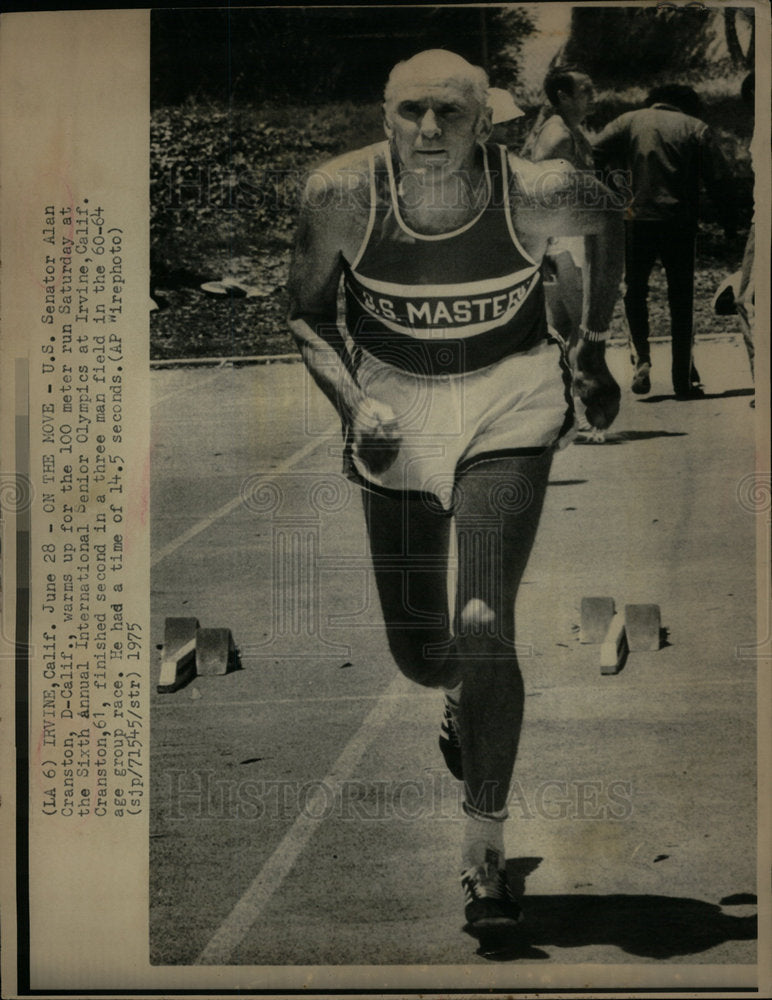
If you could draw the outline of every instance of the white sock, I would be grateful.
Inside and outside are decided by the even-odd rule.
[[[504,819],[506,815],[506,809],[503,816],[484,818],[479,815],[467,815],[465,822],[462,850],[462,871],[489,863],[495,864],[498,869],[505,868],[504,827]]]

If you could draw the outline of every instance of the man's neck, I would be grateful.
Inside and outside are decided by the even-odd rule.
[[[469,221],[485,207],[490,191],[481,154],[479,162],[473,163],[469,170],[460,170],[447,174],[441,171],[404,171],[396,173],[398,197],[400,212],[408,225],[425,234],[437,234],[455,229]]]
[[[560,118],[561,116],[568,129],[572,132],[580,131],[583,120],[577,117],[561,113]]]

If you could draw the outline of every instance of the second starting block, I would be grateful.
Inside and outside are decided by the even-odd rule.
[[[159,693],[171,693],[184,686],[197,675],[223,675],[239,669],[240,665],[231,630],[227,628],[201,628],[197,619],[169,617],[165,621],[165,626],[160,677],[157,689]]]
[[[581,602],[581,620],[579,640],[585,644],[590,643],[601,644],[600,663],[602,674],[617,674],[622,668],[629,652],[658,651],[661,646],[661,614],[659,604],[626,604],[623,613],[615,613],[615,603],[612,597],[582,597]]]
[[[625,609],[625,628],[630,652],[645,651],[657,651],[660,647],[661,618],[659,605],[654,604],[626,604]]]

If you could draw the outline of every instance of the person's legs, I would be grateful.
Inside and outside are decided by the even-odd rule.
[[[582,270],[576,264],[571,254],[567,250],[550,257],[554,273],[555,281],[545,285],[545,289],[549,321],[566,344],[572,365],[574,361],[572,354],[578,342],[582,313],[583,291]]]
[[[458,578],[453,636],[448,619],[447,582],[450,518],[432,511],[421,499],[363,494],[373,564],[391,651],[403,673],[423,685],[450,689],[461,683],[458,713],[467,817],[462,852],[462,881],[465,892],[467,921],[479,929],[516,923],[520,914],[505,880],[502,827],[523,717],[524,687],[515,649],[514,609],[518,588],[532,548],[546,490],[552,456],[550,448],[540,455],[482,459],[467,467],[456,483],[455,519],[458,550]]]
[[[581,330],[583,299],[583,277],[582,268],[576,265],[572,252],[563,251],[553,257],[555,280],[550,286],[545,286],[548,320],[565,343],[569,365],[572,373],[576,373],[577,351]],[[581,401],[578,389],[573,386],[574,404],[578,420],[578,427],[584,432],[592,432],[596,439],[603,439],[603,433],[594,430],[588,422],[584,405]]]
[[[755,351],[753,328],[755,310],[754,281],[753,273],[755,244],[755,226],[752,222],[747,238],[741,270],[741,277],[737,297],[735,301],[736,310],[741,322],[741,329],[748,356],[752,378],[755,377],[754,369]]]
[[[662,227],[660,238],[660,254],[667,277],[669,310],[671,318],[672,380],[674,391],[679,395],[688,395],[695,392],[692,387],[693,377],[693,297],[696,235],[692,228]]]
[[[462,884],[465,895],[465,915],[470,925],[478,929],[512,926],[520,920],[520,911],[506,880],[503,823],[507,816],[507,799],[521,731],[524,702],[524,685],[515,648],[515,599],[532,548],[546,490],[552,455],[551,449],[538,456],[492,458],[475,464],[459,477],[456,516],[458,555],[455,653],[462,669],[459,715],[466,815],[462,853]]]
[[[568,344],[571,330],[570,319],[565,309],[560,289],[557,280],[552,280],[544,284],[545,299],[548,323],[560,336]]]
[[[625,286],[624,305],[637,365],[650,364],[649,331],[649,322],[647,302],[649,277],[657,256],[656,223],[635,221],[631,221],[626,224],[625,239]]]
[[[447,574],[451,518],[430,508],[429,504],[411,494],[393,494],[384,496],[363,490],[362,494],[372,560],[389,646],[399,669],[409,678],[422,685],[432,687],[452,687],[457,684],[460,672],[458,662],[447,657],[451,635],[447,585]]]
[[[491,458],[473,466],[460,478],[456,525],[459,563],[456,608],[456,647],[462,683],[460,707],[461,738],[466,800],[471,809],[488,814],[499,813],[505,809],[519,738],[523,709],[524,689],[515,648],[515,599],[533,544],[543,504],[553,454],[549,450],[539,456]]]

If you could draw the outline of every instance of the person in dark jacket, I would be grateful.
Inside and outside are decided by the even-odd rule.
[[[632,195],[626,223],[625,280],[625,309],[634,351],[632,391],[642,395],[650,391],[651,358],[649,349],[648,280],[656,259],[660,260],[666,273],[671,324],[672,358],[672,383],[677,399],[690,399],[704,396],[692,358],[694,262],[701,182],[705,186],[721,215],[725,232],[729,238],[735,235],[734,203],[728,168],[708,125],[701,118],[701,102],[692,87],[669,85],[652,89],[645,108],[623,114],[608,124],[593,144],[597,162],[605,168],[613,164],[629,171]]]

